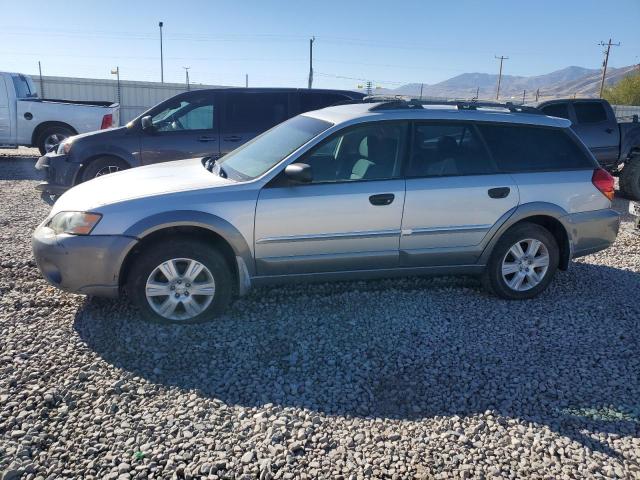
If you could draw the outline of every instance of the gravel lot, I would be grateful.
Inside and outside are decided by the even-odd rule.
[[[34,150],[19,150],[0,156],[0,468],[4,479],[85,478],[345,478],[640,478],[640,240],[632,235],[628,214],[614,248],[576,261],[538,300],[507,303],[485,294],[472,278],[407,279],[263,288],[236,302],[226,317],[208,326],[167,327],[142,323],[128,305],[63,293],[49,286],[39,275],[30,250],[30,234],[50,209],[35,192]],[[627,202],[617,198],[615,207],[626,212]]]

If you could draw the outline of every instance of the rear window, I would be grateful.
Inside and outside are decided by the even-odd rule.
[[[477,124],[497,164],[499,170],[505,172],[527,172],[580,169],[594,168],[593,162],[563,129],[530,126]]]
[[[590,123],[597,123],[606,121],[607,117],[605,109],[601,102],[576,102],[574,106],[577,121],[579,124]]]
[[[350,99],[344,95],[332,93],[300,92],[300,113],[321,109]]]
[[[569,119],[569,113],[567,104],[553,104],[545,106],[541,109],[546,115],[561,118]]]
[[[248,132],[253,133],[260,133],[282,122],[288,118],[288,93],[270,92],[263,93],[231,93],[225,95],[226,104],[224,128],[225,132],[238,133]]]

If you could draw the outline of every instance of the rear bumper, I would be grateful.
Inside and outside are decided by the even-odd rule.
[[[593,211],[576,213],[565,216],[563,219],[568,231],[571,242],[572,258],[576,258],[603,250],[612,245],[615,241],[619,230],[621,217],[619,213],[612,209],[604,209]]]
[[[44,172],[46,180],[36,185],[36,189],[45,192],[55,194],[60,194],[73,186],[82,164],[70,162],[67,155],[59,155],[50,153],[39,158],[35,165],[36,169]]]
[[[55,235],[49,228],[40,226],[34,233],[32,240],[32,246],[35,259],[39,269],[47,281],[57,287],[69,292],[99,296],[116,297],[119,293],[119,276],[122,263],[126,255],[137,242],[135,238],[123,236],[93,236]]]

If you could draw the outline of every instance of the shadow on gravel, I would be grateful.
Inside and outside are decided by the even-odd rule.
[[[44,179],[44,174],[34,168],[37,160],[37,157],[27,156],[0,156],[0,180],[40,180]]]
[[[620,455],[598,438],[599,434],[640,435],[640,306],[640,273],[578,262],[566,273],[559,275],[547,293],[532,301],[506,302],[484,294],[474,279],[460,278],[386,280],[261,289],[235,303],[229,314],[214,323],[196,326],[163,326],[141,322],[131,308],[121,302],[92,300],[85,303],[75,319],[75,329],[91,349],[114,366],[160,385],[198,391],[200,395],[247,407],[258,407],[270,403],[286,407],[306,408],[331,415],[414,420],[436,416],[471,416],[491,410],[501,415],[541,424],[590,448],[612,456]]]

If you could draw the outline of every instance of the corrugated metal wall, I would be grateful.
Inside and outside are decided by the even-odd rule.
[[[617,119],[620,121],[631,121],[634,115],[640,117],[640,106],[616,105],[612,105]]]
[[[43,76],[41,86],[39,77],[35,76],[33,78],[41,97],[44,91],[44,98],[74,100],[103,101],[117,102],[117,80]],[[186,84],[120,80],[120,86],[121,96],[120,125],[123,125],[150,107],[162,101],[186,90]],[[192,84],[190,89],[221,88],[221,86],[210,85]]]

